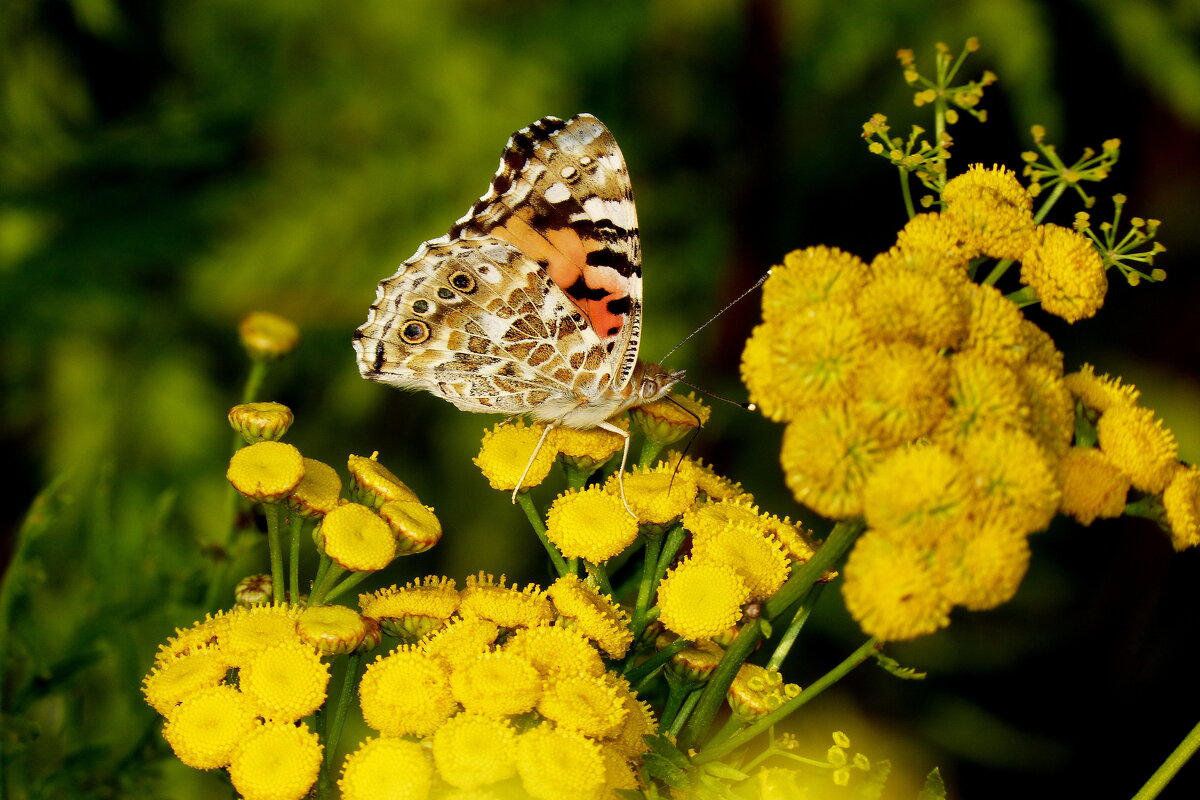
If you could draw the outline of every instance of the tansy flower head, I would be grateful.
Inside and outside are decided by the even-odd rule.
[[[567,558],[581,558],[594,563],[601,563],[625,550],[637,538],[638,522],[626,512],[619,496],[609,493],[599,486],[593,486],[583,490],[571,490],[560,495],[552,504],[547,514],[547,536]]]
[[[249,657],[239,671],[239,684],[242,691],[253,703],[258,713],[265,718],[281,722],[293,722],[312,713],[324,703],[326,687],[329,679],[329,669],[311,645],[298,641],[275,644]]]
[[[1012,598],[1026,573],[1030,557],[1027,537],[1005,517],[989,517],[982,519],[968,531],[939,544],[933,556],[932,568],[939,581],[941,593],[950,602],[976,611],[994,608]]]
[[[351,477],[351,496],[354,501],[373,509],[377,509],[384,503],[390,501],[418,501],[417,495],[405,484],[385,467],[377,461],[377,453],[373,453],[370,458],[354,455],[348,457],[348,470]]]
[[[522,734],[517,742],[517,770],[524,788],[534,800],[561,800],[568,797],[574,800],[599,800],[605,783],[605,769],[600,746],[581,734],[544,723]]]
[[[428,635],[420,644],[422,650],[454,668],[474,659],[478,654],[490,651],[499,633],[499,626],[490,620],[473,615],[454,619],[440,629]]]
[[[980,507],[988,517],[1004,517],[1011,526],[1023,535],[1045,529],[1058,509],[1061,495],[1056,472],[1048,456],[1033,438],[1021,431],[1009,428],[970,434],[960,445],[958,453],[975,488],[974,495]]]
[[[1028,246],[1035,223],[1032,212],[1032,198],[1021,184],[1012,170],[999,166],[988,169],[981,164],[974,164],[964,173],[948,181],[942,191],[942,199],[945,204],[944,217],[956,230],[968,249],[1001,259],[1020,259]]]
[[[466,579],[466,585],[460,594],[461,600],[459,611],[464,617],[475,616],[491,621],[503,628],[529,627],[552,621],[554,617],[554,611],[543,589],[531,583],[522,590],[515,585],[507,587],[504,575],[497,580],[491,575],[481,572]]]
[[[460,713],[438,729],[432,740],[432,754],[438,773],[447,784],[464,789],[474,789],[503,781],[515,774],[517,733],[507,721],[470,713]]]
[[[529,660],[520,654],[504,650],[480,654],[456,667],[451,675],[451,689],[455,698],[468,711],[496,718],[502,718],[525,713],[533,709],[541,697],[543,685],[542,676]]]
[[[300,800],[306,796],[316,779],[322,758],[322,748],[316,733],[312,732],[303,724],[268,723],[252,731],[235,751],[229,767],[232,784],[244,800]]]
[[[1078,320],[1094,316],[1103,303],[1107,288],[1107,281],[1104,264],[1098,252],[1087,237],[1071,229],[1051,224],[1040,225],[1030,247],[1021,257],[1020,281],[1037,291],[1043,309],[1072,323]]]
[[[267,440],[276,441],[282,438],[293,422],[293,414],[290,408],[282,404],[274,402],[255,402],[236,405],[229,410],[227,417],[233,430],[240,434],[248,444]]]
[[[750,600],[765,600],[774,595],[786,580],[789,574],[789,563],[780,544],[758,525],[735,524],[727,527],[717,534],[694,539],[692,557],[697,560],[708,561],[732,568],[747,586]]]
[[[363,572],[384,569],[396,555],[396,540],[386,522],[369,508],[357,503],[347,503],[333,509],[322,519],[319,532],[327,555],[345,569]]]
[[[864,515],[868,524],[889,538],[924,545],[934,544],[951,529],[963,524],[973,498],[970,477],[961,459],[937,444],[921,444],[893,451],[876,469],[868,480],[864,492]]]
[[[1178,551],[1200,544],[1200,470],[1195,466],[1181,466],[1175,471],[1163,494],[1163,503],[1170,530],[1170,535],[1173,546]]]
[[[749,590],[742,578],[729,566],[711,561],[688,559],[673,568],[661,582],[658,590],[659,620],[664,627],[689,640],[712,638],[726,631],[741,618],[741,608],[749,598]]]
[[[787,484],[796,500],[829,519],[842,519],[860,514],[862,510],[862,491],[865,481],[885,451],[883,444],[857,417],[857,412],[844,406],[808,409],[797,415],[785,431],[781,453],[781,460]]]
[[[966,280],[966,268],[976,253],[969,251],[959,237],[959,231],[946,221],[941,214],[935,212],[918,214],[911,218],[897,236],[896,246],[887,252],[877,256],[871,263],[871,272],[880,273],[897,268],[906,268],[956,282]]]
[[[367,739],[358,749],[346,757],[338,785],[343,800],[378,800],[382,798],[395,798],[405,800],[423,800],[429,796],[433,780],[433,770],[421,745],[404,739],[385,737]]]
[[[1048,453],[1059,456],[1068,448],[1074,436],[1075,416],[1075,403],[1061,375],[1061,371],[1040,363],[1027,363],[1018,373],[1018,379],[1026,398],[1028,409],[1026,427],[1030,433]]]
[[[695,482],[700,494],[711,500],[744,500],[753,504],[753,496],[744,490],[740,484],[726,477],[720,475],[702,461],[684,456],[672,456],[662,463],[668,464]]]
[[[304,476],[287,499],[289,508],[300,516],[311,518],[319,517],[328,513],[338,505],[341,491],[341,480],[332,467],[314,459],[303,458]]]
[[[1028,320],[1023,320],[1021,326],[1021,336],[1029,365],[1041,365],[1060,377],[1064,375],[1064,357],[1051,336],[1039,326]]]
[[[142,690],[146,700],[159,714],[167,715],[182,701],[202,691],[222,684],[230,665],[227,656],[215,647],[194,649],[187,653],[170,660],[160,661],[156,666],[143,680]]]
[[[1064,376],[1064,381],[1070,393],[1088,407],[1102,413],[1115,406],[1136,406],[1141,393],[1135,386],[1124,384],[1120,378],[1107,375],[1096,376],[1093,365],[1085,363],[1078,371]]]
[[[239,335],[242,345],[253,360],[272,360],[280,358],[295,349],[299,340],[299,329],[292,321],[271,312],[256,311],[245,316],[239,324]]]
[[[291,445],[272,441],[263,441],[238,449],[231,459],[225,476],[238,492],[253,501],[267,503],[279,502],[289,496],[304,476],[303,458],[298,450]]]
[[[947,398],[950,370],[949,360],[933,350],[902,341],[876,346],[862,364],[855,406],[857,415],[885,445],[894,445],[910,441],[926,434],[947,414],[949,407]]]
[[[813,541],[812,532],[792,523],[788,517],[782,519],[772,514],[763,514],[760,518],[768,534],[781,545],[786,556],[790,561],[801,564],[806,562],[816,553],[816,546]],[[833,570],[827,570],[819,581],[826,583],[832,581],[839,574]]]
[[[423,505],[418,501],[388,501],[378,508],[378,513],[396,537],[398,554],[411,555],[427,551],[439,541],[442,535],[441,525],[432,508]]]
[[[1141,491],[1152,493],[1163,492],[1174,474],[1178,459],[1178,447],[1173,433],[1162,425],[1151,409],[1127,406],[1113,406],[1103,413],[1097,424],[1097,432],[1100,448],[1118,468],[1130,476],[1132,485]]]
[[[340,655],[352,652],[358,648],[367,634],[369,629],[367,622],[359,613],[350,608],[339,605],[325,605],[323,606],[311,606],[302,611],[297,620],[297,631],[300,639],[314,648],[322,656]]]
[[[786,684],[778,671],[767,669],[757,665],[745,663],[740,668],[727,692],[727,700],[734,713],[743,720],[754,720],[780,707],[784,703],[800,694],[800,687],[795,684]]]
[[[1130,479],[1098,449],[1089,447],[1071,447],[1060,458],[1057,465],[1062,492],[1061,499],[1061,510],[1087,527],[1097,518],[1118,518],[1125,510],[1126,500],[1130,487]]]
[[[1000,362],[1014,367],[1029,357],[1027,322],[1016,305],[992,286],[968,283],[959,290],[961,295],[969,306],[969,320],[966,338],[962,350],[979,356],[985,360]]]
[[[835,248],[818,246],[787,253],[782,265],[774,267],[763,289],[763,318],[766,323],[784,326],[791,324],[799,310],[815,304],[830,303],[851,303],[868,280],[867,266],[858,257]]]
[[[169,638],[167,642],[161,645],[155,659],[155,665],[160,666],[169,661],[198,649],[218,645],[228,630],[229,619],[223,612],[216,615],[206,615],[205,619],[194,624],[185,629],[176,629],[175,635]]]
[[[726,528],[738,524],[755,527],[761,527],[765,532],[765,523],[759,513],[758,507],[744,500],[700,503],[694,506],[683,515],[682,521],[683,527],[692,533],[696,539],[719,535]]]
[[[485,433],[478,456],[473,459],[494,490],[511,491],[516,488],[519,480],[523,490],[539,485],[548,475],[558,453],[549,441],[542,441],[545,424],[526,425],[522,419],[512,423],[499,423]]]
[[[867,634],[888,641],[906,640],[933,632],[947,625],[952,604],[938,589],[930,564],[931,551],[910,542],[899,542],[868,530],[857,541],[845,565],[843,591],[847,610]]]
[[[560,426],[553,429],[546,442],[564,461],[588,475],[604,464],[618,451],[622,449],[625,441],[624,437],[601,428],[581,429]],[[627,415],[620,415],[609,422],[625,430],[630,427]]]
[[[234,748],[260,723],[252,705],[234,686],[220,685],[197,691],[172,710],[163,731],[163,736],[175,754],[184,764],[197,769],[213,769],[228,765]]]
[[[616,677],[610,673],[607,677],[610,683],[616,686],[626,712],[620,731],[612,738],[606,740],[605,749],[615,748],[627,758],[634,759],[649,751],[649,746],[645,743],[644,735],[657,733],[657,723],[653,711],[647,703],[639,699],[624,679]]]
[[[949,397],[952,407],[933,434],[933,439],[954,447],[970,434],[1002,427],[1025,427],[1029,414],[1027,398],[1014,370],[1000,362],[989,360],[974,352],[959,352],[950,357],[951,375]]]
[[[226,615],[228,626],[221,641],[221,648],[233,664],[240,664],[251,655],[276,644],[297,641],[296,620],[302,609],[299,605],[283,604],[235,608]]]
[[[542,716],[555,722],[560,729],[570,729],[591,737],[601,738],[616,734],[628,713],[615,686],[609,684],[603,677],[584,674],[558,676],[556,680],[547,682],[537,708]]]
[[[959,346],[966,335],[969,309],[964,301],[958,286],[938,277],[907,268],[894,267],[876,274],[863,290],[856,304],[867,338],[876,342],[906,341],[919,346],[937,349]]]
[[[665,445],[673,444],[693,430],[706,424],[711,414],[711,408],[705,405],[690,392],[686,395],[668,395],[656,401],[630,409],[630,415],[650,440]]]
[[[681,650],[671,657],[669,669],[678,679],[693,683],[701,683],[708,679],[724,657],[725,650],[710,640],[701,640]],[[660,635],[656,641],[656,649],[663,649],[679,637],[667,632]]]
[[[368,665],[359,685],[360,706],[366,723],[385,736],[401,736],[407,734],[425,736],[432,733],[458,710],[458,706],[452,694],[446,668],[441,660],[412,646],[402,646]]]
[[[664,464],[648,468],[636,467],[623,478],[625,498],[641,524],[664,525],[678,517],[694,503],[698,490],[696,484],[689,478],[678,474],[671,468]],[[618,475],[613,475],[604,487],[610,492],[619,495]]]
[[[393,586],[368,594],[359,594],[359,602],[363,615],[378,620],[388,634],[407,642],[415,641],[430,632],[443,626],[458,609],[460,598],[453,580],[445,577],[427,576],[413,581],[400,588]]]
[[[516,631],[509,639],[505,646],[504,651],[521,655],[534,665],[544,679],[553,680],[559,675],[581,673],[600,675],[606,670],[599,653],[588,638],[578,630],[557,625],[545,625]]]
[[[629,617],[609,596],[600,592],[592,585],[584,582],[573,574],[567,574],[557,580],[546,590],[560,616],[569,621],[574,628],[597,643],[612,659],[623,658],[633,640]]]

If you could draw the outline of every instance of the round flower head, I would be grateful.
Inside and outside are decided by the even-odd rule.
[[[724,657],[725,650],[710,640],[701,640],[679,651],[671,657],[669,669],[677,679],[691,683],[702,683],[709,678]],[[662,650],[678,639],[678,637],[666,631],[655,640],[656,649]]]
[[[616,791],[620,790],[638,793],[642,787],[634,766],[626,756],[611,746],[604,746],[601,752],[605,767],[605,792],[617,797]]]
[[[700,494],[710,500],[743,500],[753,504],[753,496],[744,490],[740,484],[716,473],[713,469],[700,460],[684,456],[672,456],[659,464],[667,464],[696,483]]]
[[[230,665],[228,657],[216,647],[198,648],[170,660],[161,660],[143,680],[142,691],[147,702],[160,714],[165,716],[181,702],[204,690],[222,685]]]
[[[997,165],[988,170],[981,164],[972,164],[967,172],[947,181],[942,193],[942,199],[945,204],[944,220],[952,225],[968,249],[999,259],[1019,259],[1028,247],[1035,224],[1032,212],[1032,198],[1021,184],[1012,170]]]
[[[961,459],[936,444],[923,444],[893,451],[878,467],[868,480],[864,493],[864,515],[868,524],[880,534],[898,541],[907,541],[922,545],[933,544],[955,527],[962,524],[973,499],[971,478]]]
[[[1152,493],[1163,492],[1174,474],[1178,459],[1178,447],[1173,433],[1155,418],[1153,410],[1139,407],[1115,406],[1104,412],[1097,423],[1097,434],[1100,448],[1118,468],[1130,476],[1133,487],[1141,491]]]
[[[405,484],[384,466],[377,461],[377,453],[373,453],[370,458],[354,455],[348,457],[348,470],[351,477],[351,496],[354,501],[373,509],[377,509],[384,503],[390,501],[418,501],[417,495]]]
[[[1075,418],[1075,403],[1062,378],[1061,371],[1039,363],[1027,363],[1018,373],[1018,378],[1025,395],[1029,412],[1026,422],[1027,430],[1048,453],[1059,456],[1068,449],[1074,436]]]
[[[967,249],[956,228],[938,212],[917,214],[897,234],[896,246],[875,258],[871,265],[872,272],[878,272],[896,268],[906,268],[955,282],[963,281],[967,278],[966,270],[971,260],[977,254]]]
[[[1131,407],[1136,405],[1141,394],[1135,386],[1124,384],[1120,378],[1107,375],[1096,376],[1093,365],[1085,363],[1079,371],[1064,376],[1064,380],[1070,393],[1088,407],[1102,413],[1115,406]]]
[[[506,649],[478,655],[457,665],[451,677],[451,689],[456,700],[468,711],[496,718],[502,718],[525,713],[534,708],[542,694],[542,676],[530,661],[520,654]]]
[[[461,600],[459,611],[464,617],[474,616],[491,621],[503,628],[529,627],[552,621],[554,617],[554,611],[544,591],[532,583],[521,590],[515,585],[507,587],[505,576],[501,575],[498,581],[488,574],[481,572],[466,579],[466,585],[460,594]]]
[[[669,395],[651,403],[634,407],[629,413],[650,440],[665,445],[674,444],[693,430],[706,424],[712,411],[690,392],[686,395]]]
[[[365,506],[355,503],[347,503],[333,509],[321,520],[320,531],[325,553],[339,565],[348,570],[364,572],[384,569],[396,555],[396,540],[386,522],[378,515]]]
[[[536,627],[518,630],[510,637],[504,648],[505,652],[519,654],[533,664],[543,678],[554,681],[559,675],[581,673],[600,675],[606,670],[599,653],[588,638],[578,630],[557,625],[544,625]]]
[[[1011,429],[998,429],[969,435],[960,446],[958,453],[976,489],[975,496],[986,516],[1001,516],[1023,534],[1041,531],[1047,527],[1059,507],[1061,495],[1056,472],[1045,452],[1032,437],[1022,431]]]
[[[1016,305],[993,286],[967,283],[959,290],[969,308],[969,320],[966,337],[962,350],[987,360],[1015,366],[1026,360],[1029,355],[1029,324]]]
[[[648,468],[636,467],[623,478],[625,497],[641,524],[665,525],[683,514],[695,501],[698,489],[694,482],[665,465]],[[605,487],[608,491],[619,495],[618,475],[610,477]]]
[[[731,567],[744,582],[752,600],[766,600],[776,593],[789,576],[789,563],[781,545],[758,525],[735,524],[724,529],[717,534],[695,539],[693,543],[692,558]]]
[[[877,273],[864,289],[857,302],[857,312],[863,321],[864,332],[868,340],[878,343],[905,341],[918,346],[934,349],[959,346],[967,333],[969,308],[964,300],[957,284],[912,269],[894,267]]]
[[[339,605],[309,606],[299,616],[297,622],[297,631],[300,639],[314,648],[322,656],[342,655],[355,651],[362,643],[369,630],[368,622],[359,613],[347,607]]]
[[[410,734],[425,736],[432,733],[457,711],[457,704],[451,692],[447,671],[443,662],[433,656],[409,646],[402,646],[368,665],[359,685],[360,705],[365,723],[387,737]]]
[[[862,490],[866,479],[884,452],[883,445],[857,417],[856,413],[843,406],[807,409],[797,416],[785,430],[781,455],[786,482],[796,500],[829,519],[842,519],[860,514],[862,510]]]
[[[727,528],[738,524],[760,528],[765,532],[766,524],[757,507],[750,502],[742,500],[700,503],[694,506],[683,515],[682,522],[684,528],[692,533],[697,540],[707,537],[718,535]]]
[[[635,759],[648,751],[649,747],[643,736],[657,733],[658,727],[653,711],[647,703],[639,699],[626,680],[617,677],[610,673],[606,677],[616,688],[626,711],[620,730],[615,736],[605,741],[605,749],[615,749],[629,759]]]
[[[429,796],[433,779],[433,771],[421,745],[404,739],[386,737],[367,739],[358,749],[346,757],[338,784],[342,800],[377,800],[384,798],[399,800],[424,800]]]
[[[293,413],[287,406],[274,402],[256,402],[236,405],[229,410],[227,417],[232,428],[249,444],[264,440],[277,441],[287,432],[293,421]]]
[[[897,641],[910,639],[933,632],[947,625],[952,604],[939,590],[929,564],[930,550],[906,542],[902,543],[868,530],[858,539],[845,565],[843,594],[847,610],[867,634],[885,641]]]
[[[440,541],[442,534],[441,525],[432,508],[425,506],[418,501],[387,501],[378,510],[379,516],[384,520],[395,535],[399,554],[410,555],[427,551]]]
[[[1097,518],[1113,518],[1121,516],[1124,512],[1131,479],[1098,449],[1089,447],[1070,447],[1057,463],[1062,490],[1061,511],[1087,527]]]
[[[314,459],[304,458],[304,476],[287,500],[290,509],[301,516],[311,518],[323,516],[333,510],[340,503],[341,480],[332,467]]]
[[[989,360],[972,351],[964,351],[950,356],[951,374],[949,398],[952,407],[932,435],[934,439],[952,447],[961,443],[968,435],[1004,427],[1023,428],[1029,415],[1027,397],[1013,369],[999,362]]]
[[[228,765],[235,747],[260,724],[251,703],[235,687],[222,685],[207,688],[192,695],[171,712],[163,731],[165,739],[181,762],[196,769],[214,769]]]
[[[206,649],[218,646],[228,632],[229,618],[222,612],[215,616],[207,615],[205,619],[194,624],[185,629],[176,629],[175,635],[169,638],[167,642],[161,645],[155,659],[155,666],[160,667],[169,662],[200,649]]]
[[[291,352],[297,346],[299,339],[299,329],[293,322],[277,314],[259,311],[252,312],[242,319],[239,325],[239,336],[243,346],[251,357],[256,360],[274,360]]]
[[[835,303],[852,303],[868,279],[868,268],[859,257],[835,248],[818,246],[791,252],[786,255],[783,264],[772,268],[770,276],[764,285],[762,305],[764,322],[774,325],[787,326],[793,321],[798,311],[814,304]]]
[[[618,659],[624,657],[633,639],[629,617],[609,596],[600,592],[592,585],[584,582],[575,574],[567,574],[555,581],[547,591],[556,609],[561,616],[570,621],[574,628],[596,642],[611,658]]]
[[[741,607],[749,600],[749,590],[742,578],[729,566],[709,561],[687,559],[668,572],[658,588],[659,620],[664,627],[689,640],[712,638],[726,631],[742,617]]]
[[[1019,586],[1027,570],[1030,554],[1027,538],[1022,531],[1012,526],[1007,518],[986,518],[951,541],[940,543],[933,556],[932,569],[938,579],[942,595],[950,602],[976,611],[991,609],[1011,599]]]
[[[1103,303],[1107,288],[1107,281],[1104,264],[1098,252],[1087,237],[1071,229],[1051,224],[1038,226],[1036,237],[1021,258],[1020,282],[1031,286],[1037,293],[1043,309],[1070,322],[1094,316]]]
[[[1051,335],[1029,320],[1023,320],[1021,327],[1021,334],[1027,355],[1027,362],[1031,365],[1040,365],[1049,369],[1056,375],[1061,378],[1064,370],[1064,358]]]
[[[378,620],[388,634],[407,642],[412,642],[433,631],[442,627],[458,609],[460,598],[453,580],[445,577],[428,576],[412,581],[401,589],[393,586],[372,593],[359,595],[359,603],[364,616]]]
[[[856,414],[883,443],[893,445],[910,441],[926,434],[947,414],[949,407],[947,397],[950,370],[949,361],[933,349],[917,347],[905,341],[877,346],[863,362],[855,406]]]
[[[238,449],[231,459],[225,476],[238,492],[254,502],[275,503],[287,498],[299,484],[304,474],[303,458],[298,450],[291,445],[272,441],[263,441]]]
[[[316,780],[322,758],[322,748],[316,733],[310,732],[305,724],[268,723],[254,730],[235,751],[229,767],[231,781],[244,800],[300,800],[305,797]]]
[[[609,493],[601,486],[593,486],[583,490],[571,490],[563,493],[553,502],[547,514],[547,537],[567,558],[582,558],[593,563],[601,563],[625,550],[637,538],[638,522],[626,512],[619,496]],[[632,503],[632,495],[627,495]]]
[[[623,449],[625,439],[621,435],[599,428],[579,429],[560,426],[553,429],[547,440],[547,444],[566,462],[589,474],[605,463],[617,452]],[[628,418],[622,414],[609,422],[611,422],[625,430],[629,427]]]
[[[240,688],[253,703],[258,713],[265,718],[281,722],[293,722],[316,711],[325,701],[325,692],[329,679],[329,669],[312,646],[299,641],[280,643],[256,653],[246,660],[239,673]]]
[[[1200,472],[1195,465],[1178,467],[1163,494],[1163,502],[1173,545],[1177,552],[1200,544]]]
[[[600,746],[579,733],[559,729],[545,723],[522,734],[517,741],[517,769],[524,789],[534,800],[562,800],[567,797],[576,800],[599,800],[605,784],[605,769]]]
[[[479,454],[473,461],[487,479],[492,488],[503,491],[514,491],[520,480],[520,489],[525,490],[538,485],[547,477],[557,455],[557,451],[549,441],[541,441],[546,424],[540,423],[528,427],[521,419],[513,423],[499,423],[485,433]]]
[[[573,730],[593,738],[602,738],[617,734],[628,712],[616,687],[600,676],[579,674],[559,676],[556,680],[547,682],[537,708],[542,716],[556,723],[559,728]]]
[[[494,784],[507,779],[515,774],[517,733],[511,724],[506,721],[469,713],[460,713],[437,730],[432,741],[432,754],[438,773],[447,784],[464,789],[473,789]]]
[[[252,655],[276,644],[297,641],[296,620],[302,609],[296,605],[284,604],[280,605],[265,605],[234,609],[227,614],[228,626],[221,640],[221,648],[232,664],[239,665]]]
[[[745,663],[740,668],[727,692],[727,700],[731,708],[738,717],[744,720],[754,720],[778,708],[786,702],[800,694],[800,687],[796,684],[785,684],[778,670],[770,670],[757,665]]]
[[[478,654],[490,651],[499,633],[499,626],[492,621],[472,615],[467,617],[454,619],[440,629],[427,636],[421,643],[421,649],[453,668],[457,668],[463,664],[473,660]]]

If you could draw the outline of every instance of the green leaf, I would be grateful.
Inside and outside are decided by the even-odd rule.
[[[882,795],[883,790],[891,771],[891,764],[889,760],[883,759],[878,761],[872,760],[871,768],[863,782],[859,784],[854,796],[860,800],[878,800]]]
[[[935,767],[931,772],[927,774],[924,786],[918,796],[918,800],[945,800],[946,796],[946,792],[944,783],[941,777],[939,769]]]
[[[679,769],[685,769],[690,766],[690,760],[674,743],[664,736],[660,735],[647,735],[642,738],[653,752],[657,754]]]
[[[654,753],[643,756],[643,764],[648,774],[652,777],[662,781],[672,788],[685,791],[689,786],[687,773],[673,764],[667,759]]]
[[[702,766],[703,772],[711,775],[715,777],[733,781],[742,781],[748,778],[748,774],[741,771],[727,764],[720,762],[712,762]]]
[[[899,662],[881,652],[875,652],[874,657],[878,665],[886,671],[898,678],[906,680],[923,680],[927,675],[927,673],[918,671],[913,668],[901,666]]]

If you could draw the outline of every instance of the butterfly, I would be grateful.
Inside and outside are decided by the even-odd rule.
[[[630,445],[629,433],[608,420],[625,410],[663,398],[685,373],[638,360],[642,305],[642,272],[638,226],[628,170],[615,138],[595,116],[581,113],[565,121],[548,115],[511,135],[489,189],[444,236],[424,242],[394,275],[380,282],[366,321],[353,334],[358,366],[364,378],[403,388],[429,391],[465,411],[527,416],[546,423],[538,449],[554,427],[599,428],[624,437],[623,472]]]

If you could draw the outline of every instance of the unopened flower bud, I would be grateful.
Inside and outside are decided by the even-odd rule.
[[[307,607],[297,618],[297,631],[300,638],[314,647],[323,656],[332,656],[345,654],[354,651],[360,647],[369,628],[368,621],[352,609],[339,605]]]
[[[354,455],[349,456],[348,469],[351,479],[350,495],[352,500],[375,510],[379,509],[385,502],[398,500],[405,501],[417,501],[417,495],[397,477],[376,460],[378,453],[373,453],[370,458]]]
[[[287,406],[274,402],[255,402],[236,405],[230,409],[227,416],[231,426],[247,443],[251,444],[261,441],[277,441],[285,435],[293,421],[293,413]]]
[[[293,322],[277,314],[259,311],[248,314],[239,325],[239,336],[243,346],[253,360],[275,360],[291,352],[297,346],[299,339],[299,329]]]
[[[243,578],[237,585],[235,589],[235,599],[238,604],[244,606],[250,606],[271,601],[273,589],[273,578],[268,574],[255,574]]]

